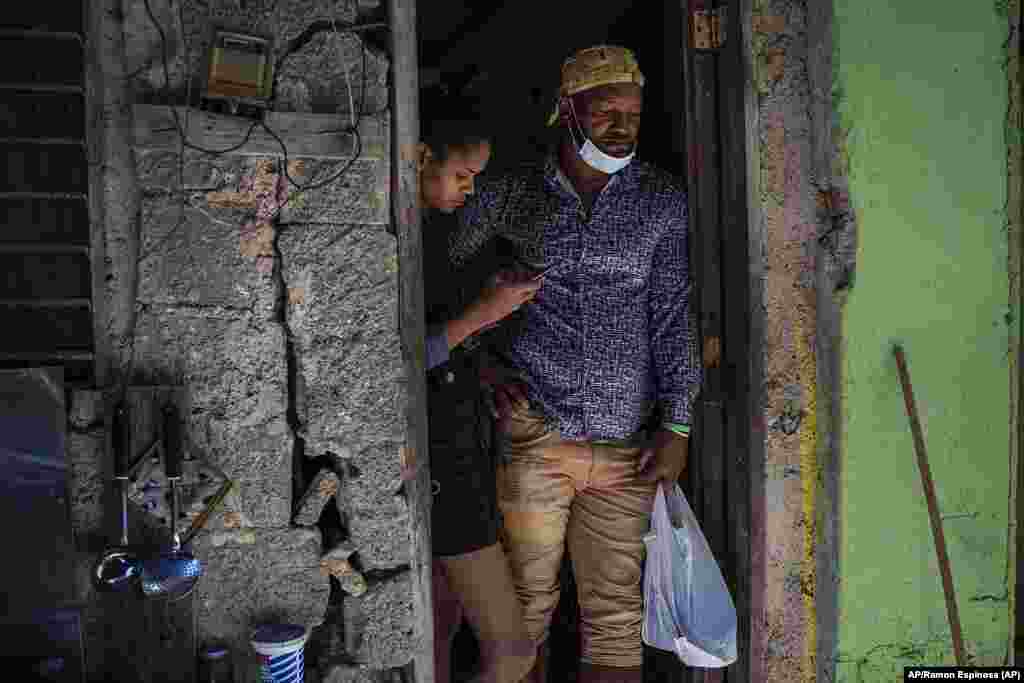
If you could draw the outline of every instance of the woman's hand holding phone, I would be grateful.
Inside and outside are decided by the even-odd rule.
[[[490,325],[507,317],[516,311],[524,304],[532,300],[543,283],[538,275],[507,271],[501,271],[493,276],[481,295],[471,308],[483,325]]]

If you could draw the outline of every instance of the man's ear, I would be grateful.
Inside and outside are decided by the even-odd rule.
[[[558,104],[559,110],[559,123],[560,127],[568,128],[570,124],[570,103],[568,97],[561,97]]]
[[[419,173],[422,173],[428,163],[432,161],[434,157],[432,152],[429,146],[422,142],[419,142],[416,149],[417,165],[417,169]]]

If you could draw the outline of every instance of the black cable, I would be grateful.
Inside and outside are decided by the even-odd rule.
[[[362,151],[361,135],[357,129],[351,129],[356,139],[356,149],[352,158],[337,172],[324,179],[304,185],[299,183],[292,178],[288,169],[288,154],[286,146],[279,136],[264,124],[265,129],[278,143],[282,150],[283,156],[284,175],[288,181],[297,188],[280,204],[272,215],[265,220],[271,221],[275,220],[284,208],[300,194],[323,187],[339,179],[351,168],[361,155]]]
[[[178,221],[165,236],[146,252],[141,252],[142,242],[142,232],[140,228],[139,236],[139,253],[137,259],[137,266],[172,238],[181,228],[185,222],[185,209],[186,201],[184,189],[184,149],[186,145],[186,139],[176,110],[172,105],[171,109],[175,120],[175,127],[179,135],[178,169],[179,189],[181,196],[181,204]],[[167,39],[163,27],[156,18],[149,0],[144,0],[144,4],[148,17],[157,30],[161,40],[161,55],[165,81],[163,87],[166,99],[170,100],[170,85],[169,64],[167,52]],[[137,304],[141,272],[136,272],[135,289],[133,300],[133,308]],[[134,330],[133,330],[132,353],[134,358]]]
[[[292,39],[274,64],[274,72],[272,86],[272,93],[276,93],[277,81],[284,63],[288,58],[307,44],[317,35],[331,29],[333,33],[337,34],[341,32],[356,34],[362,31],[369,31],[377,29],[388,29],[389,25],[385,22],[372,22],[364,24],[346,24],[341,31],[338,30],[336,22],[332,19],[316,21],[298,36]]]
[[[360,46],[362,67],[362,81],[356,126],[348,126],[335,132],[353,134],[356,139],[356,150],[352,159],[337,172],[324,179],[307,184],[301,184],[291,176],[289,168],[289,156],[286,144],[264,121],[254,121],[240,143],[220,150],[209,149],[190,142],[182,126],[179,114],[175,107],[170,106],[175,129],[178,133],[182,146],[212,156],[221,156],[240,149],[246,145],[257,127],[261,126],[281,147],[283,158],[283,174],[288,182],[297,189],[284,200],[267,220],[276,220],[285,207],[302,193],[321,188],[337,180],[350,170],[362,152],[362,141],[358,126],[365,117],[367,82],[367,49],[359,31],[368,26],[353,25],[336,30],[336,33],[349,33],[356,36]],[[148,17],[157,30],[161,40],[161,57],[164,74],[164,85],[165,97],[170,101],[170,77],[167,36],[151,7],[150,0],[143,0]],[[178,232],[185,223],[186,200],[183,182],[184,155],[179,153],[179,190],[182,194],[181,215],[177,224],[156,244],[139,257],[140,262],[152,255]]]
[[[222,150],[212,150],[189,142],[180,120],[180,116],[175,106],[171,105],[170,108],[178,134],[184,142],[184,147],[215,156],[220,156],[240,149],[246,145],[256,127],[260,125],[259,121],[253,122],[242,141],[237,144]],[[143,0],[149,18],[158,32],[161,40],[161,56],[165,80],[164,85],[165,96],[170,101],[170,78],[169,74],[168,43],[165,31],[155,16],[151,6],[150,0]]]
[[[138,256],[139,263],[151,256],[171,240],[184,224],[187,202],[184,186],[184,149],[191,150],[214,157],[220,157],[242,149],[249,141],[257,127],[261,127],[280,145],[283,157],[282,171],[287,181],[296,188],[274,211],[266,220],[272,221],[279,217],[284,209],[303,193],[329,185],[345,175],[362,155],[362,137],[358,129],[359,123],[366,118],[368,68],[366,43],[358,32],[372,27],[355,25],[334,30],[336,34],[347,33],[355,36],[358,42],[362,69],[362,81],[359,94],[359,104],[355,125],[328,132],[349,133],[355,136],[355,151],[353,157],[338,171],[325,178],[304,184],[299,182],[290,174],[288,146],[264,121],[254,121],[240,142],[217,151],[189,141],[176,108],[172,104],[170,108],[181,149],[178,155],[178,190],[181,194],[181,206],[179,220],[158,243]],[[154,12],[150,0],[143,0],[147,16],[160,36],[161,58],[164,71],[164,95],[170,101],[171,82],[167,35]],[[384,114],[385,110],[372,115]]]
[[[197,145],[189,142],[186,135],[181,135],[185,141],[185,147],[197,151],[213,156],[222,156],[238,150],[244,147],[248,142],[253,132],[262,122],[258,120],[252,123],[241,142],[230,147],[220,150],[214,150]]]
[[[304,185],[299,183],[290,175],[289,167],[289,156],[287,147],[281,138],[268,126],[264,123],[263,128],[278,144],[282,150],[283,160],[283,174],[288,182],[298,189],[290,194],[278,207],[268,220],[272,221],[276,219],[284,208],[300,194],[326,186],[345,175],[359,158],[362,153],[362,141],[359,125],[365,117],[367,78],[367,61],[365,44],[355,31],[347,31],[343,30],[339,32],[350,32],[356,35],[360,45],[362,65],[362,79],[360,99],[355,125],[340,129],[335,132],[344,133],[350,133],[355,136],[356,144],[356,149],[352,158],[337,172],[324,179]]]

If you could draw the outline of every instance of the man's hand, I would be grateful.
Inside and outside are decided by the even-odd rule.
[[[485,356],[480,368],[480,382],[485,391],[488,407],[499,428],[503,429],[513,413],[517,408],[521,408],[529,403],[526,391],[526,385],[520,372],[490,361]]]
[[[688,450],[688,438],[677,434],[667,429],[662,429],[657,431],[649,444],[642,450],[637,472],[642,480],[651,483],[662,481],[672,484],[676,483],[687,464]]]
[[[529,406],[529,400],[526,393],[526,384],[517,381],[497,385],[493,387],[493,397],[492,414],[500,431],[504,431],[513,414],[518,410],[523,410]]]

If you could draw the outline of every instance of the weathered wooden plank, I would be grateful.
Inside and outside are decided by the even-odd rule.
[[[82,95],[67,93],[43,93],[0,91],[0,137],[59,138],[84,139],[85,115]]]
[[[92,318],[90,309],[73,309],[67,310],[26,308],[4,309],[3,318],[7,331],[0,339],[0,350],[6,352],[29,351],[67,351],[71,350],[88,351],[92,346]]]
[[[839,495],[841,471],[841,324],[842,316],[840,300],[836,295],[836,270],[831,262],[833,257],[819,243],[815,261],[816,327],[815,355],[816,367],[816,419],[818,476],[816,491],[815,587],[816,681],[833,683],[838,653],[840,545]],[[835,184],[832,167],[835,151],[832,128],[833,122],[832,3],[808,4],[807,30],[808,50],[807,68],[811,91],[811,109],[813,176],[821,191],[830,192]]]
[[[4,173],[0,177],[0,192],[25,192],[84,193],[87,189],[87,169],[85,148],[77,145],[40,145],[28,143],[0,143],[0,153],[4,159]]]
[[[19,82],[64,85],[80,85],[83,81],[83,66],[82,43],[78,40],[71,40],[64,38],[56,38],[46,35],[11,37],[0,38],[0,62],[5,65],[3,80],[9,83]]]
[[[763,468],[764,459],[763,402],[763,362],[764,334],[762,237],[758,208],[757,101],[749,55],[754,54],[750,32],[752,7],[748,0],[721,0],[718,5],[725,8],[726,41],[719,55],[719,105],[723,163],[722,174],[723,236],[726,247],[723,260],[724,310],[723,360],[731,375],[725,448],[728,483],[729,554],[731,561],[726,573],[734,594],[738,620],[738,661],[727,670],[730,683],[764,681],[762,641],[764,587]]]
[[[178,124],[190,143],[207,150],[228,151],[234,155],[284,157],[283,143],[289,158],[350,159],[357,149],[355,136],[344,131],[350,124],[349,116],[341,114],[307,114],[280,112],[266,112],[265,124],[281,141],[276,140],[262,125],[245,118],[214,113],[193,108],[178,107],[177,124],[169,106],[134,105],[134,144],[137,149],[179,150]],[[359,125],[361,140],[360,158],[385,159],[389,127],[386,115],[363,118]]]
[[[78,297],[87,298],[91,295],[90,276],[90,266],[88,254],[57,253],[53,254],[14,253],[6,254],[0,249],[0,297],[5,299],[22,298],[69,298]]]
[[[92,38],[86,42],[86,105],[88,158],[94,162],[89,166],[87,203],[91,224],[89,240],[91,247],[95,353],[94,371],[96,385],[103,388],[121,380],[130,365],[129,353],[122,341],[133,332],[135,321],[137,262],[140,228],[136,165],[130,144],[132,96],[124,58],[124,16],[120,0],[83,0],[87,33]]]
[[[37,242],[47,244],[71,244],[85,246],[89,244],[90,227],[86,199],[16,197],[0,199],[0,244],[10,242]]]
[[[407,404],[407,432],[402,464],[405,475],[405,494],[409,502],[412,546],[411,567],[416,627],[420,645],[412,664],[415,683],[434,683],[431,524],[431,503],[426,404],[423,277],[418,173],[415,152],[419,139],[419,118],[416,13],[416,0],[391,0],[390,13],[392,60],[392,81],[393,133],[391,149],[392,173],[391,182],[392,216],[398,243],[400,279],[399,284],[399,321],[406,375]]]
[[[722,161],[719,144],[717,57],[714,53],[696,51],[690,39],[689,20],[693,12],[711,9],[707,0],[684,0],[681,20],[687,89],[686,126],[692,246],[691,257],[697,281],[699,325],[703,351],[702,356],[714,362],[706,364],[704,384],[695,409],[700,414],[694,437],[692,485],[694,498],[693,506],[714,554],[724,569],[731,564],[727,549],[725,465],[723,461],[724,429],[723,393],[728,390],[716,353],[723,335],[722,250],[727,247],[722,239],[720,169]],[[692,683],[709,683],[720,678],[720,674],[698,669],[685,669],[680,679]]]
[[[32,2],[16,3],[9,3],[4,9],[3,26],[50,31],[83,32],[83,15],[81,3],[64,0],[36,0]]]

